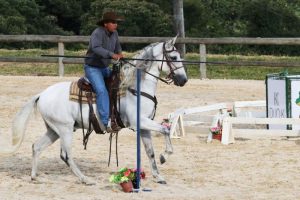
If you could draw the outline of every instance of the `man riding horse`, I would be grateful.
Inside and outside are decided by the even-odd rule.
[[[101,130],[109,132],[113,131],[117,131],[121,128],[113,124],[109,118],[110,114],[109,112],[110,106],[109,95],[105,83],[104,79],[110,77],[112,72],[108,65],[111,63],[111,59],[118,60],[123,58],[122,51],[118,36],[117,27],[117,21],[122,21],[125,19],[123,17],[119,16],[114,12],[107,12],[103,14],[102,19],[98,21],[97,25],[100,25],[93,32],[91,35],[88,48],[86,55],[84,67],[85,75],[91,84],[96,95],[96,103],[99,116],[99,122],[103,124],[106,130]]]

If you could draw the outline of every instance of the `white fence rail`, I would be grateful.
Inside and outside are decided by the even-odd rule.
[[[237,117],[224,117],[223,121],[222,144],[228,145],[226,144],[234,143],[234,138],[240,136],[240,137],[253,138],[257,138],[259,137],[264,138],[269,137],[292,136],[300,136],[300,131],[298,130],[277,130],[271,129],[273,130],[267,129],[243,129],[233,128],[233,124],[265,124],[294,125],[300,125],[300,120],[295,118],[257,118]]]

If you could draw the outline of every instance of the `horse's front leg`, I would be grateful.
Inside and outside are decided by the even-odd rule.
[[[148,156],[151,168],[152,174],[155,180],[155,182],[163,184],[166,184],[166,182],[162,176],[159,173],[155,159],[155,156],[152,143],[151,132],[148,130],[141,130],[141,136],[145,149],[147,156]]]
[[[165,163],[169,155],[170,155],[173,153],[173,149],[170,136],[170,132],[169,128],[158,123],[148,118],[142,117],[141,120],[141,129],[145,130],[156,131],[161,133],[164,135],[166,147],[165,146],[165,150],[160,156],[160,160],[161,164]]]

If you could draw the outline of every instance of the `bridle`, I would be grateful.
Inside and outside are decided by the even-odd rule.
[[[175,76],[174,70],[175,71],[181,68],[184,68],[184,66],[176,67],[172,61],[172,57],[169,56],[170,53],[175,52],[173,51],[180,53],[175,49],[174,45],[173,48],[171,50],[167,50],[166,47],[166,42],[164,42],[163,45],[163,58],[161,62],[160,71],[162,71],[163,66],[164,62],[166,62],[169,68],[170,72],[166,77],[165,79],[168,83],[168,84],[172,83]]]
[[[173,80],[175,76],[174,70],[175,71],[181,68],[185,68],[183,65],[179,67],[176,67],[173,62],[172,57],[169,56],[169,52],[170,53],[175,51],[179,53],[174,46],[171,50],[167,50],[166,47],[166,42],[164,42],[163,45],[163,59],[158,61],[161,61],[161,66],[160,64],[159,70],[162,71],[163,66],[164,62],[166,62],[170,70],[170,72],[171,73],[167,74],[165,78],[162,78],[153,74],[149,72],[144,69],[143,71],[147,74],[167,84],[171,84],[174,80]],[[121,59],[121,61],[130,65],[137,68],[137,66],[128,61],[124,60],[126,59]],[[137,60],[150,61],[156,61],[158,60],[146,59],[139,59]]]

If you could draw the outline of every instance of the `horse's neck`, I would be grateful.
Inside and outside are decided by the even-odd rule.
[[[148,79],[145,79],[141,81],[141,91],[142,91],[149,94],[149,95],[154,96],[155,96],[155,95],[157,88],[157,82],[158,81],[154,82]]]
[[[141,91],[145,92],[150,95],[153,96],[155,96],[157,85],[158,79],[154,77],[155,76],[158,77],[159,77],[160,73],[159,68],[160,63],[156,62],[149,63],[149,64],[141,62],[141,64],[137,61],[136,60],[135,65],[142,67],[146,67],[146,71],[154,76],[153,76],[150,75],[144,72],[143,76],[141,79],[141,84],[140,82],[141,87]],[[163,56],[159,56],[153,57],[154,51],[158,51],[162,48],[156,44],[158,43],[156,43],[151,45],[147,48],[140,54],[136,56],[135,57],[135,58],[142,59],[162,59]],[[136,83],[134,83],[135,89],[136,87]],[[154,53],[159,55],[159,53],[158,52]]]
[[[141,80],[141,91],[145,92],[151,95],[151,96],[155,96],[155,95],[157,88],[158,79],[144,72],[145,73],[142,79]],[[157,63],[152,66],[151,67],[149,71],[146,71],[153,75],[158,77],[159,76],[159,72],[158,68]]]

